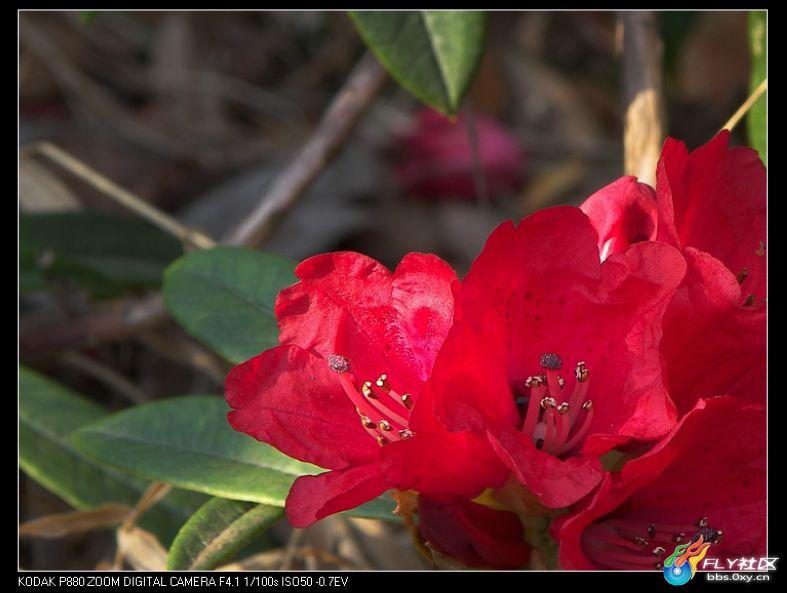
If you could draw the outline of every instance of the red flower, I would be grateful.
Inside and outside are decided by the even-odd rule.
[[[714,542],[707,555],[719,558],[765,555],[766,502],[765,415],[762,407],[737,398],[722,396],[700,401],[665,438],[644,455],[626,463],[620,473],[607,474],[598,490],[580,510],[555,522],[552,529],[559,542],[559,561],[563,569],[657,569],[678,543],[686,542],[700,534],[704,540]]]
[[[426,109],[419,113],[412,131],[401,139],[402,160],[396,171],[397,181],[407,193],[428,197],[457,197],[471,199],[476,197],[475,171],[473,151],[467,126],[464,116],[460,116],[454,121],[432,110]],[[486,177],[487,186],[490,196],[498,197],[515,193],[522,185],[524,162],[522,151],[517,141],[496,120],[478,113],[475,120],[479,161]]]
[[[747,148],[728,148],[729,132],[722,132],[704,146],[689,154],[683,143],[673,139],[666,140],[658,166],[656,191],[630,177],[622,178],[590,197],[581,207],[590,217],[599,234],[599,249],[604,257],[639,241],[659,240],[681,249],[688,265],[686,279],[665,316],[663,347],[671,395],[681,413],[691,410],[699,398],[715,395],[734,395],[761,402],[765,400],[765,269],[766,207],[765,169],[755,151]]]
[[[344,252],[317,256],[302,262],[295,271],[300,281],[280,293],[276,305],[281,344],[235,367],[226,379],[225,396],[233,410],[228,416],[231,426],[273,446],[290,456],[332,470],[322,474],[297,478],[288,497],[285,509],[292,524],[300,528],[332,513],[352,508],[392,488],[406,490],[411,488],[440,497],[474,497],[488,485],[504,481],[505,472],[474,452],[475,435],[450,434],[435,420],[430,398],[420,392],[453,319],[455,274],[446,263],[435,256],[412,254],[404,258],[393,274],[380,264],[360,254]]]
[[[505,569],[523,568],[530,559],[530,547],[524,542],[524,530],[518,517],[513,513],[500,510],[494,510],[482,505],[467,501],[445,504],[420,495],[418,503],[418,510],[421,533],[437,551],[457,560],[467,567],[487,567]]]
[[[547,508],[567,507],[589,493],[602,480],[603,470],[598,455],[632,439],[649,440],[663,436],[675,425],[676,413],[663,387],[658,349],[662,315],[686,269],[678,250],[662,243],[648,242],[634,245],[600,263],[596,235],[587,217],[578,208],[560,207],[542,211],[523,220],[519,227],[504,222],[491,236],[463,282],[458,299],[458,319],[436,361],[428,391],[434,392],[436,411],[450,430],[472,432],[486,439],[501,461]]]

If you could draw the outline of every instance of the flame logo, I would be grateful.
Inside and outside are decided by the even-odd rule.
[[[685,584],[694,577],[698,563],[705,557],[707,550],[710,546],[712,542],[705,542],[701,533],[696,541],[676,546],[674,552],[665,560],[663,569],[665,579],[669,583],[676,586]]]

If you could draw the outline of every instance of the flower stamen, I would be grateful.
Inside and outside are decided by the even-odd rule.
[[[391,388],[386,374],[381,375],[374,384],[369,381],[362,382],[359,393],[354,376],[350,372],[350,362],[345,356],[333,355],[328,358],[329,367],[338,374],[340,384],[348,397],[354,405],[364,429],[382,446],[394,441],[410,438],[416,435],[409,428],[409,412],[412,407],[412,397],[408,394],[400,395]],[[405,408],[405,414],[397,412],[383,402],[375,391],[373,385],[377,386],[382,392],[390,396],[390,402],[396,402]]]
[[[686,531],[690,531],[690,525],[669,525],[643,522],[635,520],[617,519],[609,519],[588,527],[583,534],[582,543],[585,552],[593,562],[603,567],[611,569],[642,568],[653,566],[658,569],[662,567],[663,555],[675,544],[686,540]],[[712,529],[704,518],[693,525],[708,532],[694,535],[696,541],[702,534],[704,541],[711,541],[706,536],[716,539],[715,544],[721,537],[716,538],[716,534],[721,534],[720,530]]]
[[[546,373],[528,377],[524,384],[530,391],[528,404],[521,431],[532,438],[537,448],[556,456],[562,455],[569,452],[578,445],[588,432],[593,418],[592,401],[587,398],[589,390],[589,369],[584,361],[578,362],[574,370],[575,382],[572,392],[567,401],[562,397],[567,385],[565,379],[556,372],[562,367],[562,359],[555,353],[546,353],[541,356],[539,362]],[[579,419],[582,415],[581,424]]]

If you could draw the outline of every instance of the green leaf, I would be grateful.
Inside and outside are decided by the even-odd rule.
[[[399,521],[399,517],[393,514],[396,505],[393,499],[386,494],[381,496],[353,509],[344,512],[343,514],[355,517],[374,519],[380,519],[390,521]]]
[[[227,561],[239,550],[269,528],[285,515],[281,507],[217,498],[213,498],[204,505],[190,518],[177,535],[169,551],[167,569],[172,570],[209,570]]]
[[[162,400],[125,410],[83,428],[74,435],[75,442],[82,451],[98,460],[145,478],[165,481],[186,489],[195,490],[215,496],[282,506],[292,482],[300,475],[319,473],[318,467],[291,459],[273,448],[231,428],[226,418],[228,407],[221,397],[195,395]]]
[[[763,11],[750,11],[748,17],[751,61],[750,92],[755,90],[767,76],[767,13]],[[750,109],[747,119],[747,128],[750,145],[758,151],[763,161],[767,166],[767,90],[755,103]]]
[[[278,327],[274,312],[275,299],[279,291],[295,281],[293,273],[294,263],[272,255],[235,247],[219,247],[189,254],[175,262],[166,271],[163,291],[166,304],[171,313],[188,332],[231,362],[238,363],[278,344]]]
[[[361,37],[398,83],[422,101],[447,115],[456,113],[475,76],[483,55],[485,31],[485,13],[475,11],[351,11],[350,15]]]
[[[125,290],[159,287],[165,267],[183,253],[179,241],[142,220],[87,211],[74,211],[42,214],[23,214],[20,218],[20,271],[32,279],[42,275],[48,279],[72,282],[99,298],[117,295]]]
[[[134,506],[148,485],[146,481],[136,479],[88,459],[74,447],[69,438],[69,433],[108,415],[104,409],[42,376],[23,367],[20,371],[20,428],[19,459],[22,470],[35,481],[77,509],[90,509],[109,502],[117,502]],[[169,542],[183,523],[205,499],[190,492],[174,491],[144,515],[141,524],[155,533],[164,543]]]
[[[194,490],[223,498],[253,502],[282,507],[293,481],[301,475],[321,473],[321,468],[292,459],[270,446],[232,429],[226,418],[228,407],[220,397],[193,395],[157,401],[123,411],[84,427],[73,435],[73,440],[84,453],[100,461],[142,477],[167,482],[184,489]],[[352,511],[353,516],[394,520],[391,514],[393,502],[378,498]]]

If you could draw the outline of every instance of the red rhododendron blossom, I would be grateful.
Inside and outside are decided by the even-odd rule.
[[[446,504],[421,496],[418,502],[418,510],[421,533],[431,546],[439,552],[457,560],[467,567],[488,567],[506,569],[523,568],[529,559],[530,547],[524,542],[524,530],[518,516],[511,512],[491,509],[485,506],[467,501]]]
[[[603,478],[599,455],[630,440],[651,440],[662,436],[674,427],[677,415],[663,385],[658,347],[663,313],[683,277],[686,266],[678,250],[666,244],[653,242],[639,243],[600,262],[596,234],[586,215],[576,208],[562,207],[546,209],[523,220],[517,228],[510,221],[496,228],[463,282],[457,303],[459,315],[435,364],[428,390],[434,393],[436,411],[451,431],[469,431],[485,437],[501,461],[544,507],[567,507],[589,493]]]
[[[506,470],[488,460],[494,456],[476,448],[476,435],[448,433],[435,418],[429,396],[420,393],[453,319],[455,274],[447,264],[435,256],[412,254],[404,258],[393,274],[377,262],[361,254],[344,252],[317,256],[302,262],[295,271],[300,281],[279,294],[275,309],[280,328],[280,346],[266,351],[233,369],[226,380],[225,396],[233,410],[228,416],[231,426],[273,446],[290,456],[332,471],[296,479],[285,504],[290,523],[300,528],[333,513],[353,508],[391,488],[402,490],[413,489],[444,498],[472,498],[488,486],[504,482]]]
[[[475,176],[477,166],[465,116],[460,116],[453,121],[433,110],[425,109],[419,113],[410,132],[401,139],[401,161],[396,171],[396,178],[400,186],[409,194],[427,197],[455,197],[469,199],[477,197]],[[516,193],[523,181],[524,157],[520,145],[501,124],[487,116],[476,114],[474,120],[477,137],[478,158],[486,179],[487,190],[492,198]]]
[[[624,177],[591,196],[581,207],[588,215],[599,233],[599,248],[604,258],[636,242],[650,240],[662,241],[681,249],[688,264],[686,278],[665,316],[662,349],[666,364],[670,393],[681,413],[690,410],[699,398],[715,395],[734,395],[760,402],[765,401],[765,390],[766,188],[765,169],[756,152],[748,148],[728,148],[729,134],[725,130],[701,148],[689,153],[684,144],[674,139],[666,140],[658,166],[656,191],[630,177]]]
[[[707,555],[718,558],[758,557],[766,554],[766,496],[765,413],[761,406],[734,397],[722,396],[699,401],[670,433],[647,453],[624,464],[621,472],[607,474],[599,489],[577,512],[554,521],[552,530],[559,543],[559,562],[563,569],[640,569],[661,568],[662,561],[672,553],[676,545],[701,537],[713,543]]]

